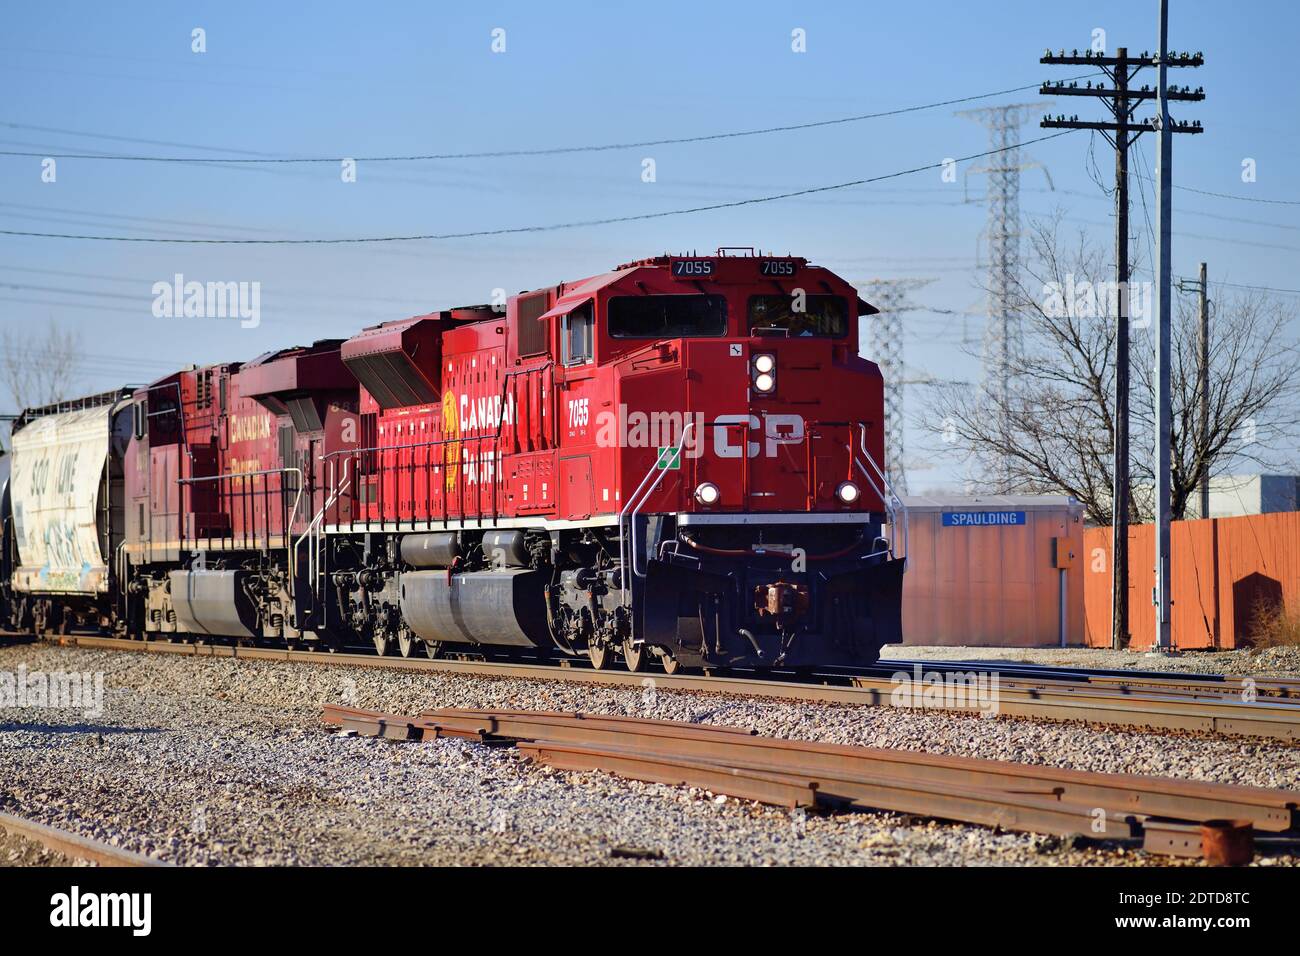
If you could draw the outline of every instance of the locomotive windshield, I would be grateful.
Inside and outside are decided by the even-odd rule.
[[[727,334],[727,310],[725,297],[718,295],[678,295],[619,296],[608,300],[608,325],[610,335],[617,338],[677,338],[721,336]]]
[[[753,333],[813,337],[842,337],[847,334],[848,325],[846,300],[842,296],[822,294],[811,294],[803,297],[803,310],[796,310],[797,298],[787,295],[766,295],[752,296],[749,301],[749,326]]]

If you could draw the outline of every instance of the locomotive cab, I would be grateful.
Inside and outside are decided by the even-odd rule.
[[[605,507],[617,516],[620,556],[607,627],[618,627],[618,607],[632,606],[620,646],[625,658],[644,651],[689,666],[809,666],[874,662],[882,645],[899,641],[903,557],[885,540],[902,510],[882,471],[883,384],[878,367],[856,355],[858,319],[876,311],[844,280],[799,258],[721,255],[713,257],[662,257],[624,266],[598,288],[562,297],[549,314],[559,329],[562,469],[568,461],[567,489],[590,475],[602,498],[589,507],[582,494],[568,502],[571,518]],[[580,598],[559,615],[575,627]],[[616,492],[610,508],[603,478],[609,474]]]

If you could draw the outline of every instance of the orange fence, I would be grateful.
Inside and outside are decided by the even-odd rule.
[[[1300,511],[1251,516],[1174,522],[1171,527],[1172,642],[1179,648],[1232,648],[1250,644],[1257,610],[1283,604],[1293,614],[1300,605]],[[1083,535],[1085,642],[1093,647],[1111,645],[1111,528],[1090,528]],[[1155,612],[1151,599],[1154,583],[1154,525],[1132,526],[1129,536],[1130,647],[1143,648],[1153,644]]]

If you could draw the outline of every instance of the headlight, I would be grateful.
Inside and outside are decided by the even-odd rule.
[[[712,505],[718,502],[720,498],[720,491],[717,485],[711,482],[706,481],[697,486],[694,494],[697,501],[704,505]]]
[[[860,489],[853,481],[844,481],[837,486],[836,491],[836,497],[842,502],[846,504],[852,504],[857,501],[860,496]]]
[[[767,394],[773,392],[775,388],[776,363],[774,353],[758,353],[753,356],[751,362],[751,372],[754,389],[760,393]]]

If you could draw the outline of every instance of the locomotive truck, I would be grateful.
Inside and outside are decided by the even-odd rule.
[[[268,353],[249,362],[187,368],[144,386],[25,412],[14,425],[10,478],[0,492],[4,540],[1,598],[11,627],[41,633],[82,627],[143,638],[264,642],[331,649],[364,645],[379,653],[584,658],[595,668],[805,668],[873,663],[883,645],[898,642],[907,517],[883,470],[883,383],[878,366],[858,356],[858,321],[876,311],[842,278],[801,258],[722,249],[712,255],[664,255],[625,264],[598,276],[510,296],[502,303],[446,309],[374,326],[353,337]]]

